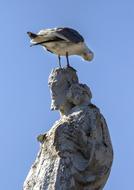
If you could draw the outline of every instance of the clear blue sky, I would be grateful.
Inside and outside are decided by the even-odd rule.
[[[58,26],[68,26],[77,29],[85,38],[90,48],[94,51],[95,55],[94,61],[90,63],[81,61],[81,58],[75,56],[70,59],[71,65],[77,69],[79,77],[82,83],[86,83],[91,89],[93,94],[93,98],[92,102],[98,106],[105,117],[108,124],[113,144],[115,156],[111,174],[106,186],[105,190],[128,190],[133,189],[134,153],[133,143],[134,135],[134,83],[134,0],[114,0],[110,1],[104,0],[82,0],[69,0],[65,1],[61,0],[52,1],[14,0],[10,1],[6,0],[1,0],[0,5],[0,90],[0,154],[0,184],[1,190],[17,190],[21,189],[24,180],[35,158],[40,145],[36,140],[36,136],[41,133],[46,132],[59,117],[58,112],[50,112],[50,96],[47,81],[52,68],[57,67],[57,57],[45,51],[40,47],[29,48],[29,40],[26,32],[31,31],[36,32],[41,29]],[[65,58],[62,62],[65,63]]]

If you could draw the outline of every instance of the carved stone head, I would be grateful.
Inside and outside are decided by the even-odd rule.
[[[76,106],[83,105],[89,105],[92,95],[90,89],[84,84],[79,84],[78,79],[76,72],[73,68],[69,67],[70,68],[62,68],[64,69],[58,68],[54,69],[50,74],[48,83],[51,91],[51,99],[52,97],[51,108],[53,110],[60,110],[60,112],[64,115],[68,114],[71,109]]]

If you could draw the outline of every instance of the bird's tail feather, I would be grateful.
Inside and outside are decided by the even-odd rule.
[[[47,41],[43,39],[45,38],[44,37],[40,35],[30,32],[27,32],[27,33],[31,39],[31,43],[33,43],[29,46],[31,47],[37,45],[41,45],[45,42]]]
[[[43,42],[39,42],[31,44],[30,47],[37,45],[41,45],[45,43],[47,41],[41,41]]]

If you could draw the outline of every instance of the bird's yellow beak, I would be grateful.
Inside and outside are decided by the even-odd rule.
[[[84,53],[82,56],[84,60],[88,61],[92,61],[94,57],[94,56],[93,52],[89,51],[91,52]]]

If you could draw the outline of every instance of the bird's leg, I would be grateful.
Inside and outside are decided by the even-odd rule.
[[[61,67],[61,59],[60,55],[58,55],[59,65],[60,69]]]
[[[68,55],[68,52],[66,52],[67,65],[67,67],[70,67]]]

